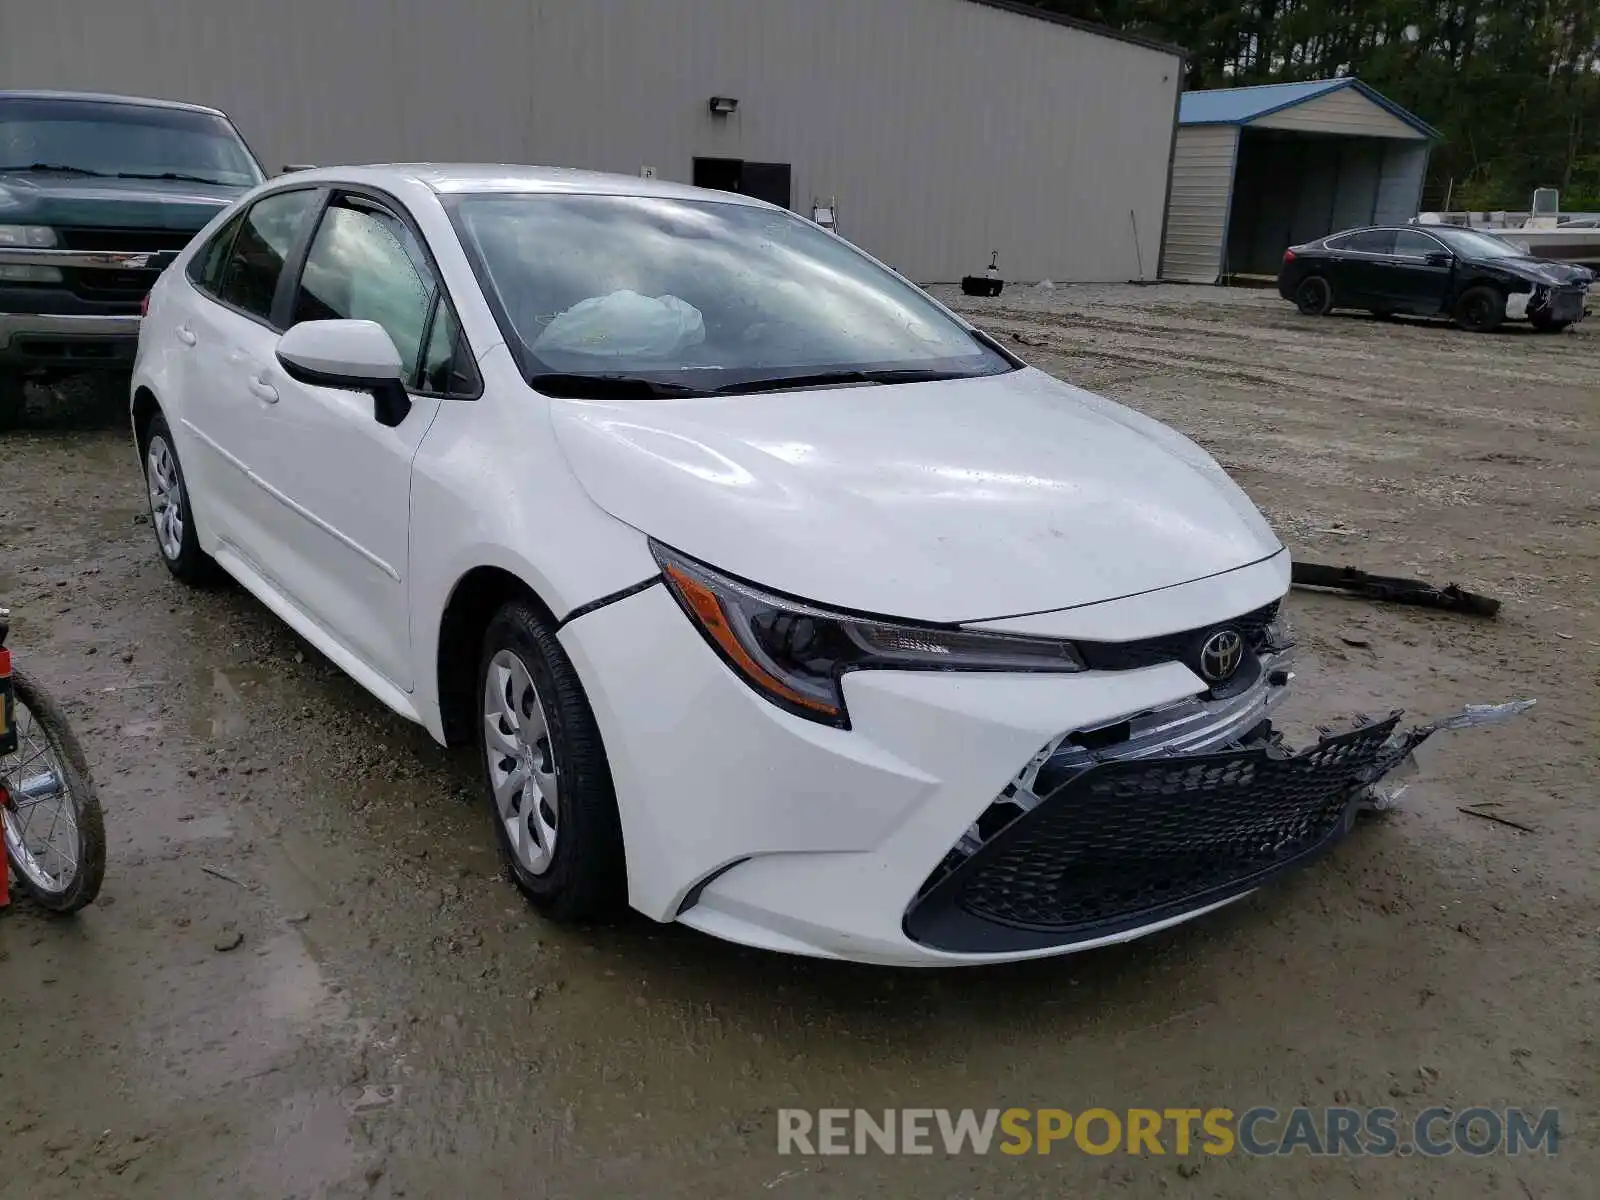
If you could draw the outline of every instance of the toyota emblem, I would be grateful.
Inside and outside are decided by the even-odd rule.
[[[1243,658],[1244,642],[1240,634],[1233,629],[1225,629],[1212,634],[1202,645],[1199,661],[1200,672],[1205,679],[1214,684],[1222,683],[1232,678],[1239,668]]]

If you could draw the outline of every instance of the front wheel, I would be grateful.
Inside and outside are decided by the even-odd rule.
[[[1323,316],[1332,312],[1334,305],[1332,288],[1326,277],[1319,275],[1312,275],[1303,280],[1296,289],[1295,302],[1300,313],[1309,316]]]
[[[596,722],[573,665],[558,641],[554,626],[528,602],[517,600],[502,606],[486,632],[478,676],[482,701],[479,743],[485,766],[485,783],[499,849],[512,879],[537,908],[555,918],[574,922],[614,917],[625,905],[626,879],[623,841],[612,779]]]
[[[1496,288],[1485,284],[1470,288],[1459,297],[1455,310],[1455,319],[1458,326],[1466,331],[1487,333],[1497,329],[1505,319],[1506,297]]]
[[[18,750],[0,759],[0,786],[4,786],[0,814],[5,852],[20,887],[42,907],[60,914],[74,913],[92,902],[100,892],[105,866],[105,839],[102,810],[83,752],[60,710],[29,676],[17,671],[13,675]]]

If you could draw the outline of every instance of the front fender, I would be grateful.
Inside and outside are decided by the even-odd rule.
[[[437,681],[441,623],[454,590],[472,569],[488,566],[511,574],[535,594],[558,621],[578,608],[649,579],[659,572],[644,534],[600,510],[577,483],[555,443],[545,398],[523,385],[502,346],[480,361],[486,384],[481,400],[446,403],[421,445],[414,465],[410,500],[411,634],[416,685],[415,706],[434,737],[444,741]]]

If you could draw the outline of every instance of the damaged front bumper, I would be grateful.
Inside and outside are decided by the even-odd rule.
[[[1238,736],[1238,705],[1208,723],[1220,750],[1195,750],[1204,737],[1193,727],[1175,737],[1133,736],[1101,753],[1067,741],[1046,748],[947,856],[905,915],[904,932],[927,949],[954,954],[1024,954],[1116,940],[1176,923],[1236,899],[1328,850],[1350,830],[1360,810],[1390,808],[1405,788],[1394,781],[1414,769],[1413,751],[1436,731],[1502,722],[1533,705],[1529,700],[1494,706],[1473,706],[1441,721],[1401,730],[1399,711],[1378,722],[1361,719],[1347,733],[1324,732],[1315,745],[1295,753],[1265,719]]]
[[[1508,319],[1570,324],[1583,320],[1587,314],[1587,288],[1580,284],[1553,285],[1549,284],[1536,284],[1528,292],[1513,293],[1507,297],[1506,315]]]

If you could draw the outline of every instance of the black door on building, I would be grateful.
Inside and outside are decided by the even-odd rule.
[[[728,191],[750,196],[787,209],[791,207],[792,170],[790,164],[755,162],[741,160],[697,157],[693,161],[693,182],[695,186]]]

